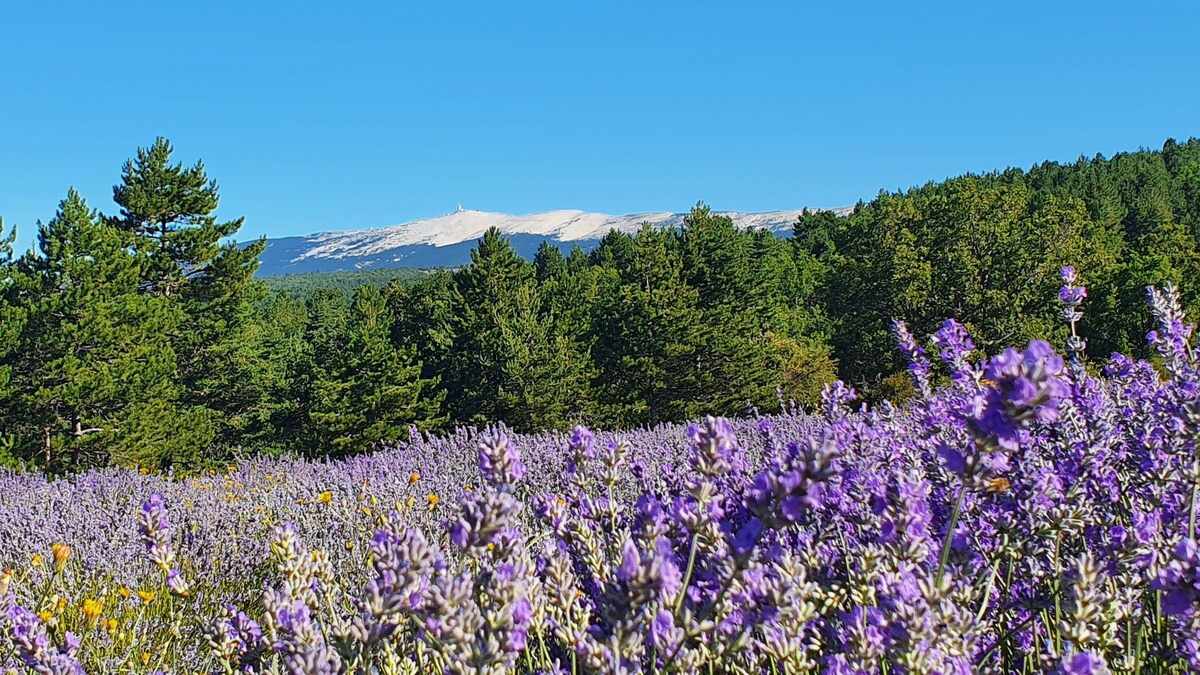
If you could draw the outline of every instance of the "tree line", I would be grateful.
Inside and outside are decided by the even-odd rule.
[[[287,452],[317,456],[354,454],[420,431],[501,420],[520,430],[565,428],[578,422],[611,429],[816,402],[822,385],[838,376],[857,386],[866,399],[902,399],[907,390],[887,326],[895,317],[907,319],[917,335],[930,334],[945,317],[959,317],[986,351],[1036,338],[1064,339],[1056,298],[1058,268],[1073,263],[1091,290],[1083,333],[1096,357],[1116,350],[1143,355],[1150,319],[1142,298],[1146,284],[1179,284],[1190,309],[1197,309],[1200,263],[1200,141],[1168,142],[1162,148],[960,177],[899,192],[884,192],[845,215],[806,211],[787,239],[762,230],[745,231],[699,204],[677,230],[645,226],[634,234],[611,232],[591,251],[543,245],[529,262],[496,230],[485,233],[465,268],[408,275],[383,286],[373,277],[352,290],[343,282],[313,288],[306,280],[272,292],[254,276],[263,240],[242,247],[230,241],[243,222],[217,220],[218,189],[201,164],[171,163],[171,144],[160,138],[125,165],[113,194],[118,213],[103,215],[70,190],[50,222],[39,223],[36,247],[17,257],[10,235],[0,257],[0,462],[63,470],[108,464],[196,467],[240,453]]]
[[[323,272],[292,273],[269,276],[262,279],[268,294],[281,292],[297,298],[307,298],[320,289],[339,289],[348,295],[361,286],[368,285],[383,287],[395,282],[400,283],[412,283],[428,275],[428,270],[416,268],[371,268],[364,269]]]

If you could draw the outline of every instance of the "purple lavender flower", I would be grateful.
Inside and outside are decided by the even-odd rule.
[[[769,526],[778,527],[798,522],[807,511],[821,508],[825,500],[828,483],[835,474],[834,461],[841,453],[836,440],[827,430],[821,437],[789,445],[789,455],[783,463],[759,473],[747,491],[746,504],[749,510]]]
[[[500,427],[494,431],[481,436],[479,444],[479,467],[485,478],[494,486],[509,488],[517,483],[525,476],[526,468],[517,449],[511,442],[504,428]]]
[[[1069,265],[1061,269],[1061,274],[1064,284],[1060,289],[1059,297],[1063,307],[1063,319],[1070,326],[1071,334],[1067,343],[1067,350],[1075,379],[1079,380],[1083,378],[1082,362],[1083,354],[1086,348],[1086,341],[1078,335],[1077,324],[1082,318],[1083,314],[1079,309],[1087,295],[1086,287],[1074,285],[1077,279],[1074,268]]]
[[[693,445],[689,460],[693,467],[702,475],[712,477],[724,475],[735,469],[737,442],[728,421],[709,416],[700,424],[695,424],[688,427],[687,436]]]
[[[504,533],[512,528],[516,515],[520,512],[522,505],[507,492],[488,491],[482,494],[477,493],[465,495],[460,501],[458,516],[447,523],[451,542],[457,547],[466,550],[470,555],[479,556]]]
[[[234,606],[226,604],[221,617],[210,630],[206,636],[209,645],[218,659],[235,671],[250,673],[259,671],[261,658],[266,647],[263,642],[263,634],[259,624]]]
[[[821,393],[822,408],[827,419],[832,420],[839,419],[848,413],[848,407],[850,403],[858,398],[858,392],[852,387],[847,386],[842,380],[837,380],[832,383],[825,385]]]
[[[934,334],[931,339],[934,345],[940,349],[939,356],[950,367],[953,381],[957,383],[962,383],[973,379],[973,369],[968,358],[975,349],[975,344],[966,330],[959,322],[953,319],[948,319],[943,324]]]
[[[171,593],[178,596],[186,596],[190,594],[190,585],[184,578],[181,572],[177,569],[172,569],[167,573],[166,580],[166,586]]]
[[[929,397],[932,392],[930,380],[931,365],[923,348],[917,344],[916,340],[909,330],[907,324],[899,319],[891,323],[891,331],[908,365],[908,369],[918,393],[921,397]]]
[[[571,435],[569,442],[565,468],[570,484],[577,489],[582,489],[585,480],[582,473],[586,464],[598,456],[594,434],[584,426],[576,426]]]
[[[1060,675],[1110,675],[1111,672],[1103,658],[1090,651],[1080,651],[1063,658],[1059,668],[1056,672]]]
[[[750,554],[758,542],[764,528],[764,524],[758,517],[751,517],[748,521],[739,528],[733,539],[732,546],[734,553],[740,556],[746,556]]]
[[[1069,393],[1066,384],[1060,379],[1063,369],[1063,361],[1045,341],[1033,341],[1023,353],[1010,348],[992,359],[987,366],[985,377],[993,383],[985,395],[983,409],[975,419],[975,426],[983,434],[989,437],[1002,449],[1010,451],[1018,449],[1019,434],[1034,422],[1049,424],[1058,419],[1060,401]]]
[[[1063,286],[1060,290],[1060,301],[1065,305],[1072,306],[1076,306],[1082,303],[1087,296],[1086,287]]]
[[[1151,287],[1146,287],[1152,313],[1160,327],[1156,330],[1150,331],[1147,335],[1147,341],[1158,350],[1168,371],[1174,378],[1181,379],[1190,376],[1196,360],[1190,341],[1195,329],[1195,325],[1187,323],[1178,290],[1170,283],[1161,290]]]
[[[400,522],[398,515],[393,515],[388,527],[377,531],[370,544],[371,562],[376,577],[366,586],[364,604],[366,611],[376,618],[388,618],[419,609],[438,560],[436,555],[422,532],[414,528],[398,531],[396,523]]]
[[[34,613],[18,605],[13,605],[5,615],[9,625],[9,640],[24,665],[40,675],[84,675],[84,669],[68,652],[74,649],[61,650],[54,647],[46,631],[46,627]]]
[[[1190,618],[1194,615],[1200,601],[1200,548],[1194,539],[1184,538],[1177,543],[1173,550],[1171,559],[1160,569],[1151,583],[1151,587],[1164,592],[1162,603],[1162,609],[1166,614]]]
[[[174,560],[174,553],[171,546],[171,528],[167,515],[165,501],[161,494],[155,493],[146,501],[137,514],[137,521],[138,529],[150,560],[164,569],[169,568]]]

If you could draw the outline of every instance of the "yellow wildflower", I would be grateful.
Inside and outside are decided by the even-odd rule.
[[[52,556],[54,560],[56,570],[61,571],[72,554],[72,549],[64,543],[56,543],[51,546]]]
[[[14,573],[12,569],[5,569],[0,575],[0,596],[5,595],[7,591]]]
[[[333,496],[332,491],[327,491],[320,493],[317,497],[317,501],[318,501],[327,505],[331,504]]]
[[[415,471],[410,475],[410,484],[416,483],[420,478],[420,473]]]
[[[997,477],[988,481],[986,488],[987,492],[995,494],[1007,491],[1011,486],[1010,481],[1002,477]]]
[[[100,625],[102,629],[110,632],[115,630],[117,626],[117,623],[115,619],[107,618],[101,620]]]
[[[60,613],[64,610],[68,603],[67,598],[63,597],[59,597],[56,602],[55,612]]]
[[[465,492],[469,493],[473,492],[472,486],[470,484],[466,484],[464,487]]]
[[[103,602],[94,599],[88,598],[83,601],[82,612],[85,619],[89,624],[93,624],[98,620],[103,608]]]
[[[405,504],[406,508],[410,509],[414,506],[415,502],[415,497],[410,496],[406,501]]]
[[[142,475],[146,475],[149,474],[149,469],[146,467],[141,467],[140,466],[139,471]]]
[[[124,587],[118,588],[118,593],[124,598],[128,598],[132,595],[132,591],[129,589]]]
[[[49,622],[53,617],[53,613],[49,610],[43,610],[38,613],[39,617],[43,623]]]
[[[157,594],[154,591],[140,590],[136,593],[142,601],[148,604],[154,600]]]
[[[34,554],[31,559],[31,565],[35,567],[40,566],[43,561],[43,557],[38,554]]]
[[[347,551],[352,551],[354,548],[354,543],[351,541],[346,541],[345,543],[345,547]]]
[[[232,466],[232,465],[227,467],[229,473],[234,473],[238,471],[238,467],[236,466]]]
[[[440,501],[440,497],[436,494],[430,493],[427,498],[428,505],[429,509],[435,508]]]

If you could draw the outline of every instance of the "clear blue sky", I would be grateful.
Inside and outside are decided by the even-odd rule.
[[[221,216],[248,218],[239,239],[386,225],[466,207],[520,214],[566,207],[614,213],[686,209],[700,199],[719,209],[754,211],[851,204],[882,189],[897,189],[966,172],[1159,146],[1168,137],[1200,136],[1199,2],[855,3],[725,2],[354,3],[160,2],[8,2],[0,16],[0,216],[19,227],[22,248],[31,242],[36,219],[48,219],[71,185],[95,206],[112,213],[111,190],[124,160],[159,134],[173,140],[178,160],[203,159],[222,188]]]

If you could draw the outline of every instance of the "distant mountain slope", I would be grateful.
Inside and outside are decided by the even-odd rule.
[[[611,229],[634,233],[645,221],[660,226],[675,227],[681,224],[685,214],[666,212],[642,213],[619,216],[571,210],[562,210],[521,216],[461,209],[453,213],[387,227],[325,233],[268,240],[258,276],[395,267],[447,267],[468,264],[470,251],[488,228],[496,227],[510,237],[518,252],[530,257],[544,240],[568,250],[577,244],[589,250]],[[787,235],[802,209],[762,213],[725,212],[742,228],[760,228]],[[849,208],[833,210],[845,213]]]

